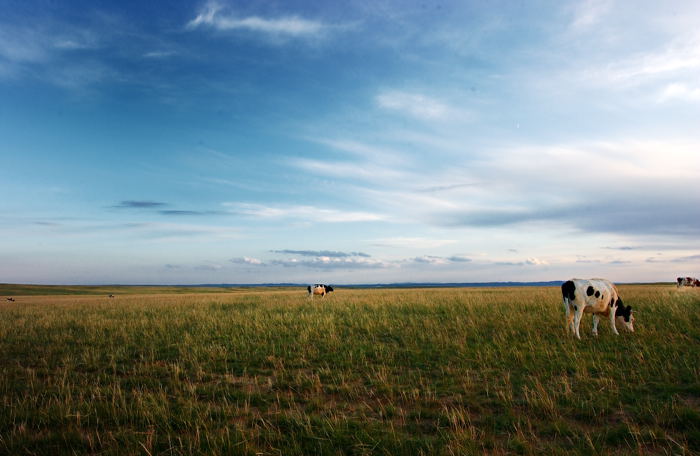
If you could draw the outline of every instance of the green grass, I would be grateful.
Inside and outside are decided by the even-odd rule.
[[[0,454],[196,454],[347,455],[571,454],[700,454],[700,292],[667,286],[620,286],[622,298],[636,310],[637,332],[613,336],[604,321],[598,338],[592,337],[590,316],[584,319],[581,342],[565,335],[560,291],[556,288],[339,290],[329,298],[308,300],[305,290],[239,290],[234,293],[123,295],[111,300],[101,296],[24,296],[0,305]]]
[[[43,285],[9,284],[0,283],[0,297],[32,296],[47,295],[107,295],[112,294],[117,295],[132,294],[180,294],[245,292],[254,291],[271,290],[271,288],[253,287],[199,287],[177,286],[134,286],[112,285],[87,286],[83,285]],[[276,287],[277,290],[283,290],[283,287]]]

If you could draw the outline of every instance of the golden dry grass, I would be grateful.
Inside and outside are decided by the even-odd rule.
[[[637,311],[637,332],[614,337],[603,321],[598,339],[590,335],[590,317],[583,322],[581,342],[565,335],[560,291],[556,288],[486,288],[359,290],[340,289],[328,298],[308,300],[305,290],[273,289],[187,294],[123,294],[112,300],[102,296],[18,296],[16,302],[0,302],[0,454],[282,454],[690,454],[700,451],[700,292],[666,285],[619,287],[623,298]]]

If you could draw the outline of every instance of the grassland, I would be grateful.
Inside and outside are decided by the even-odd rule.
[[[85,286],[77,285],[73,286],[69,285],[37,285],[15,284],[6,284],[0,283],[0,296],[14,296],[18,295],[25,296],[52,295],[107,295],[111,294],[115,295],[134,294],[188,294],[211,293],[228,293],[240,291],[244,291],[248,292],[257,289],[252,287],[225,287],[183,286],[131,286],[113,285]],[[258,291],[265,290],[265,288],[259,287]]]
[[[598,339],[590,336],[591,318],[584,320],[581,342],[565,336],[558,288],[339,290],[329,298],[309,301],[304,290],[237,290],[225,293],[169,294],[123,294],[114,299],[91,295],[16,296],[16,303],[0,301],[0,454],[131,454],[352,455],[573,454],[700,454],[700,291],[656,286],[621,286],[622,297],[637,311],[637,332],[614,337],[603,321]]]

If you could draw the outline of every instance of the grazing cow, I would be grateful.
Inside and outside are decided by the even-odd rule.
[[[112,294],[109,294],[108,297],[109,298],[113,298],[116,297]]]
[[[616,328],[616,321],[628,330],[634,333],[634,319],[631,306],[625,307],[615,286],[609,281],[605,279],[572,279],[561,285],[564,306],[567,320],[567,333],[569,328],[575,336],[580,339],[579,329],[581,320],[584,313],[593,313],[593,334],[597,336],[597,328],[600,316],[609,317],[612,330],[615,335],[619,334]]]
[[[700,286],[700,281],[697,279],[693,277],[678,277],[677,280],[677,287],[679,288],[682,286],[696,287]]]
[[[9,298],[6,298],[6,300],[11,302],[15,302],[15,299],[11,297],[7,297]]]
[[[308,295],[311,299],[315,295],[321,295],[323,298],[327,294],[334,291],[332,287],[328,285],[320,284],[315,284],[307,287]]]

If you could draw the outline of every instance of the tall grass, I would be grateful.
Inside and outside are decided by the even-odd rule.
[[[339,290],[329,298],[309,300],[304,290],[249,291],[225,294],[125,295],[115,298],[79,296],[26,296],[0,306],[0,453],[13,454],[324,454],[692,454],[700,451],[700,292],[667,286],[622,286],[621,295],[637,312],[636,332],[614,336],[604,321],[597,338],[592,337],[590,317],[583,321],[581,342],[567,336],[558,288]]]

